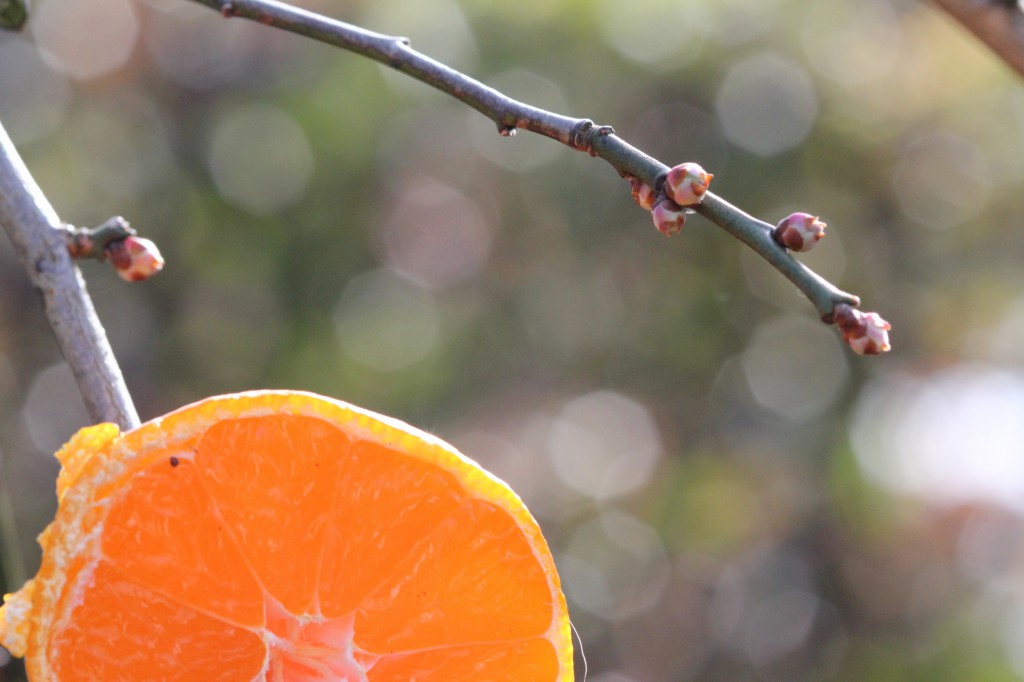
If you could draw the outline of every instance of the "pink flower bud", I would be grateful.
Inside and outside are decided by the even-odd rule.
[[[685,211],[673,201],[667,197],[663,197],[654,207],[652,211],[652,218],[655,225],[658,230],[667,236],[671,236],[681,231],[686,219]]]
[[[164,261],[156,245],[150,240],[133,236],[129,236],[124,239],[111,242],[106,246],[106,253],[112,264],[121,278],[127,281],[139,281],[147,279],[162,269]]]
[[[631,186],[632,195],[636,203],[642,208],[647,211],[651,211],[655,204],[657,196],[652,187],[632,176],[628,176]]]
[[[892,326],[875,312],[864,313],[846,304],[838,304],[834,310],[834,320],[840,331],[844,340],[858,355],[870,355],[879,354],[891,350],[887,332]]]
[[[664,188],[667,195],[675,201],[679,206],[688,207],[700,204],[714,175],[705,171],[699,164],[688,162],[673,167],[669,172],[666,179]]]
[[[816,217],[806,213],[796,212],[783,219],[776,227],[773,233],[774,239],[780,244],[791,251],[804,252],[811,250],[820,239],[824,236],[826,224]]]

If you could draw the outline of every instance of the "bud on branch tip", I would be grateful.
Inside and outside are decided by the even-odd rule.
[[[150,240],[133,236],[110,242],[105,249],[105,253],[120,277],[126,281],[139,281],[147,279],[161,270],[164,265],[164,261],[155,243]]]
[[[69,225],[65,227],[66,243],[69,255],[77,259],[90,258],[110,261],[121,278],[127,281],[139,281],[147,279],[162,269],[164,265],[164,260],[155,243],[150,240],[138,237],[127,221],[118,215],[93,228],[76,228]]]
[[[891,347],[889,342],[888,333],[892,326],[875,312],[863,313],[847,304],[837,304],[834,309],[833,318],[844,340],[858,355],[875,355],[889,351]]]

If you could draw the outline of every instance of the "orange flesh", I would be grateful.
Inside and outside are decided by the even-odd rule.
[[[148,465],[112,494],[96,565],[70,564],[61,603],[73,604],[47,648],[56,679],[159,680],[182,679],[311,682],[315,680],[563,680],[552,632],[556,609],[550,580],[523,530],[508,511],[469,492],[456,476],[433,462],[345,432],[321,418],[289,414],[219,420],[198,437],[146,455]],[[481,480],[477,489],[495,484]]]

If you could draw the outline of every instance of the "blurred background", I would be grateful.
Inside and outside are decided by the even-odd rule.
[[[144,421],[208,395],[258,388],[305,388],[401,418],[447,439],[513,485],[537,516],[554,550],[593,682],[784,680],[1024,680],[1024,97],[1020,80],[936,8],[907,0],[637,0],[351,0],[295,3],[368,28],[410,36],[415,48],[529,103],[605,124],[664,163],[697,161],[715,174],[714,191],[772,224],[796,209],[823,216],[830,233],[805,262],[893,322],[892,353],[871,359],[852,355],[783,276],[698,215],[671,241],[658,234],[609,165],[528,133],[502,139],[488,120],[460,103],[363,58],[178,0],[37,0],[26,32],[0,35],[0,118],[63,220],[88,227],[119,213],[161,246],[168,267],[150,282],[127,286],[105,264],[83,263],[88,284]],[[7,240],[0,240],[0,415],[2,568],[7,591],[37,569],[37,536],[55,512],[53,452],[88,419],[38,303]],[[0,653],[0,679],[20,680],[17,666]]]

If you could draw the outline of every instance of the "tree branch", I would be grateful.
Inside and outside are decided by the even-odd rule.
[[[408,39],[376,33],[273,0],[191,0],[217,10],[225,17],[240,17],[292,32],[354,52],[389,66],[460,100],[494,121],[501,135],[511,135],[520,128],[548,137],[577,150],[584,151],[608,161],[621,175],[632,175],[658,190],[669,167],[619,138],[608,126],[597,126],[590,120],[563,116],[512,99],[490,87],[412,49]],[[709,192],[695,210],[749,246],[794,283],[814,305],[822,319],[830,323],[836,304],[860,305],[858,297],[840,290],[797,261],[782,247],[771,239],[771,226],[749,215]]]
[[[114,422],[126,431],[139,425],[139,419],[120,370],[79,271],[68,253],[66,229],[28,171],[3,127],[0,124],[0,222],[11,240],[32,284],[42,293],[47,317],[83,397],[88,414],[94,422]]]
[[[1015,0],[933,0],[934,4],[941,8],[960,23],[985,44],[1013,69],[1024,77],[1024,12]]]

